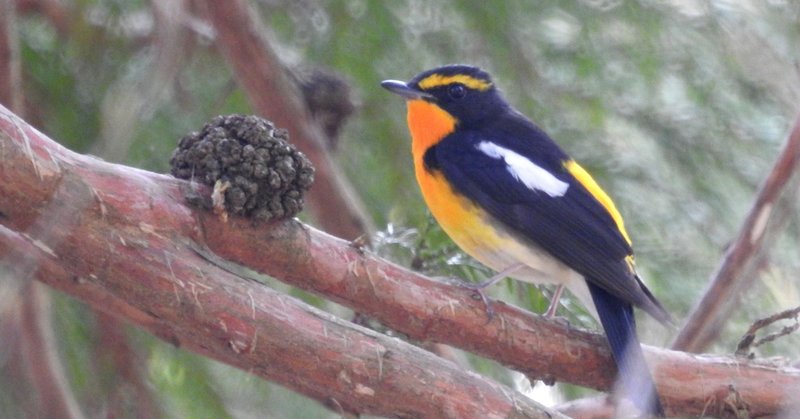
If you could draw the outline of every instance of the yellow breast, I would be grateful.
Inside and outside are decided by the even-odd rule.
[[[452,116],[437,106],[423,100],[410,100],[408,104],[408,122],[412,137],[412,149],[416,177],[424,199],[434,217],[448,235],[467,253],[491,267],[496,264],[488,260],[487,254],[494,253],[504,240],[503,234],[492,226],[488,214],[466,198],[456,193],[440,173],[435,171],[429,171],[425,168],[423,158],[426,151],[456,129],[457,122]]]
[[[504,240],[501,232],[494,228],[488,214],[463,196],[456,194],[440,173],[425,172],[423,165],[415,164],[417,180],[420,186],[425,201],[434,217],[448,235],[466,252],[477,259],[491,266],[496,264],[486,259],[489,253],[495,253],[496,249],[500,248]]]

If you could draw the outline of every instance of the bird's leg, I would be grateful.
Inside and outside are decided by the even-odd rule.
[[[462,287],[469,289],[478,294],[486,307],[486,313],[489,321],[492,320],[494,313],[493,309],[487,297],[484,292],[485,289],[505,278],[512,273],[526,266],[522,263],[517,263],[508,267],[497,273],[485,281],[477,284],[467,283],[461,283]]]
[[[545,317],[552,320],[555,316],[559,305],[560,299],[564,289],[564,285],[560,283],[557,287],[552,297],[548,308],[545,313]]]

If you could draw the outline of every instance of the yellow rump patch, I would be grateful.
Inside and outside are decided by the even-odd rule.
[[[628,266],[629,270],[632,274],[636,275],[636,268],[634,256],[632,254],[625,257],[625,260]]]
[[[419,82],[418,85],[422,90],[426,90],[455,83],[459,83],[471,89],[481,91],[486,91],[491,87],[491,83],[465,74],[458,74],[449,76],[445,76],[440,74],[432,74]]]
[[[591,195],[601,203],[615,222],[619,231],[630,247],[632,244],[631,240],[625,228],[622,217],[612,200],[587,171],[572,159],[563,163],[567,171],[579,181],[591,194]]]

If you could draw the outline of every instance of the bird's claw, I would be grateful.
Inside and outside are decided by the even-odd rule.
[[[568,318],[563,316],[554,316],[550,317],[547,317],[547,319],[552,321],[564,327],[569,328],[571,327],[571,324]]]
[[[479,296],[485,307],[485,312],[487,316],[487,323],[491,322],[494,316],[494,310],[492,305],[490,301],[484,292],[485,286],[484,284],[476,284],[460,282],[459,286],[468,290],[472,291],[474,297],[475,295]]]

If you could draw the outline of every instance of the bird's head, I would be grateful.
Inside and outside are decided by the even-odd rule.
[[[388,90],[401,96],[409,101],[409,124],[413,118],[428,119],[431,115],[415,115],[415,112],[424,113],[436,112],[437,108],[451,117],[454,123],[460,127],[468,128],[478,125],[489,117],[505,110],[508,106],[502,98],[493,83],[489,74],[477,67],[465,65],[448,65],[422,72],[407,82],[392,80],[383,81],[381,85]]]

